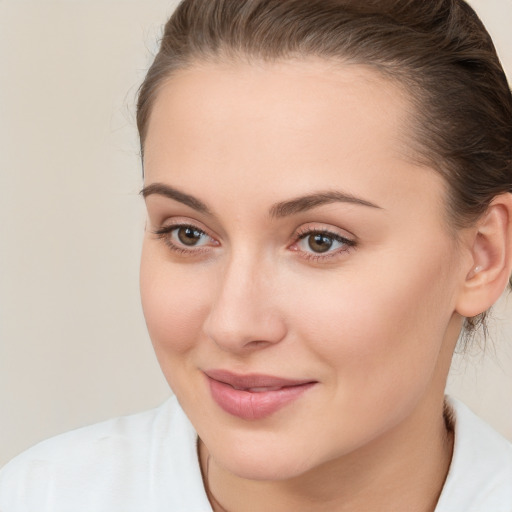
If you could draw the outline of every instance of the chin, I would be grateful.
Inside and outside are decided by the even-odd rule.
[[[231,464],[234,461],[230,461],[229,467],[225,467],[226,470],[242,479],[258,481],[272,481],[289,480],[298,477],[307,472],[304,468],[291,466],[290,461],[286,461],[282,464],[276,464],[275,461],[268,461],[265,463],[260,465],[252,461],[248,461],[247,465],[243,463],[236,465]]]
[[[250,449],[246,450],[237,449],[233,450],[221,450],[221,454],[219,458],[214,450],[210,453],[220,467],[240,478],[259,481],[271,481],[288,480],[302,475],[315,467],[321,461],[314,461],[307,458],[307,454],[300,450],[277,450],[271,447],[263,448],[260,446],[253,450]]]

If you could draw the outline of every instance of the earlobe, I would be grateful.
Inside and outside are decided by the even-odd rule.
[[[458,298],[456,310],[460,315],[467,317],[473,317],[480,314],[490,308],[499,298],[508,284],[512,268],[512,194],[506,193],[498,196],[492,201],[487,211],[478,222],[472,231],[471,246],[472,265],[467,274]]]

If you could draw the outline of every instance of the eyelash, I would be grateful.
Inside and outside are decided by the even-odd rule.
[[[322,235],[336,242],[343,244],[342,248],[324,253],[318,253],[302,251],[295,249],[294,250],[300,253],[301,257],[308,261],[325,261],[348,252],[357,246],[356,241],[347,238],[326,229],[321,229],[303,228],[296,233],[295,239],[291,245],[291,247],[310,236],[318,235]],[[170,235],[175,231],[182,229],[190,229],[199,234],[207,237],[211,240],[214,239],[203,230],[191,224],[182,223],[184,224],[176,224],[165,226],[153,231],[153,234],[163,241],[170,250],[181,255],[200,255],[209,250],[207,248],[197,247],[189,249],[178,245],[170,239]]]
[[[178,254],[187,255],[198,255],[204,253],[208,248],[197,248],[188,249],[183,246],[179,246],[171,240],[170,235],[175,231],[182,229],[190,229],[213,240],[205,231],[191,224],[181,223],[183,224],[177,224],[165,226],[153,231],[154,234],[165,243],[167,247]]]
[[[309,261],[324,261],[329,259],[338,257],[342,254],[349,252],[352,249],[356,247],[356,241],[342,236],[327,229],[323,229],[303,228],[297,232],[296,238],[298,239],[292,244],[294,245],[310,236],[318,235],[322,235],[333,240],[334,241],[343,244],[343,247],[333,251],[329,251],[323,254],[321,253],[307,252],[301,251],[301,257]]]

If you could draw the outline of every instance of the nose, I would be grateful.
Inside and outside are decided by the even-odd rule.
[[[220,349],[240,355],[270,346],[280,342],[286,336],[286,324],[275,299],[279,295],[275,279],[273,279],[271,265],[266,265],[259,261],[250,262],[247,256],[242,256],[232,259],[226,267],[217,277],[216,294],[204,324],[204,332]]]

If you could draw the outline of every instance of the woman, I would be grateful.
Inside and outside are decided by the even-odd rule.
[[[160,365],[176,397],[157,410],[75,431],[38,445],[7,465],[0,480],[0,511],[12,510],[343,511],[509,511],[512,507],[512,447],[459,403],[443,397],[451,359],[460,331],[471,332],[508,285],[512,269],[512,97],[490,38],[475,14],[462,0],[373,0],[184,0],[167,24],[160,50],[139,92],[138,121],[144,168],[144,196],[148,215],[141,267],[141,289],[144,314]]]

